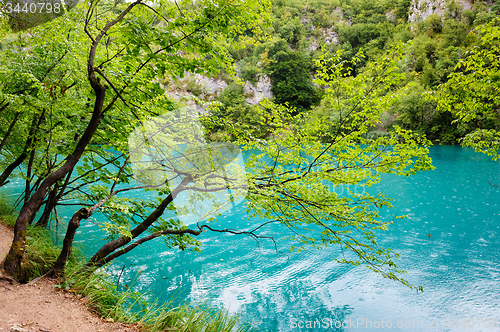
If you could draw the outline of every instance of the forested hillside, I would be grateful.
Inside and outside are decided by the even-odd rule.
[[[400,72],[405,78],[388,92],[398,100],[383,113],[379,123],[374,123],[369,134],[375,137],[387,134],[395,125],[424,134],[435,143],[448,144],[457,144],[460,138],[477,128],[493,128],[498,125],[497,120],[478,117],[466,124],[453,123],[454,118],[450,112],[436,109],[436,101],[431,96],[447,78],[464,54],[478,44],[479,37],[474,28],[494,20],[500,10],[500,4],[477,1],[458,1],[364,0],[272,0],[272,25],[266,28],[265,35],[259,42],[230,51],[236,61],[241,82],[227,81],[216,94],[206,93],[206,82],[191,78],[184,87],[203,99],[210,100],[214,97],[224,106],[215,113],[222,118],[245,121],[262,137],[266,136],[266,124],[260,123],[257,116],[255,96],[259,91],[262,96],[271,95],[276,103],[286,103],[295,108],[297,113],[311,111],[314,117],[329,117],[334,120],[339,115],[322,100],[323,90],[313,81],[318,69],[316,60],[339,55],[341,60],[349,61],[356,58],[351,64],[353,77],[362,73],[367,63],[375,63],[386,49],[395,43],[405,43],[405,60],[400,63]],[[220,127],[217,134],[225,132]]]

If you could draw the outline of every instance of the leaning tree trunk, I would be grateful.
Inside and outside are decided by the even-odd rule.
[[[33,147],[34,145],[36,133],[38,130],[44,118],[44,113],[38,118],[33,118],[28,135],[28,138],[25,144],[23,151],[16,160],[9,165],[0,176],[0,187],[6,184],[8,178],[15,169],[22,164],[25,159],[27,158],[29,149]]]
[[[36,225],[40,227],[47,228],[50,219],[50,215],[57,205],[57,203],[61,198],[63,196],[69,182],[72,172],[71,170],[66,176],[66,179],[63,185],[61,187],[57,182],[54,187],[50,192],[44,210],[43,214],[37,222]]]
[[[20,112],[16,112],[16,113],[13,120],[10,125],[7,131],[4,135],[0,143],[0,153],[3,148],[8,139],[8,138],[12,132],[15,125],[19,118]]]
[[[53,275],[58,275],[63,271],[66,264],[68,258],[71,253],[72,247],[73,242],[76,231],[80,225],[80,221],[89,217],[90,213],[87,208],[82,208],[75,213],[72,217],[68,225],[67,231],[65,237],[63,241],[63,246],[60,254],[53,267],[49,273]]]
[[[45,229],[48,225],[52,211],[56,205],[59,191],[59,187],[57,185],[52,189],[50,190],[46,204],[43,212],[42,215],[37,222],[36,225]]]
[[[31,192],[31,191],[32,169],[35,156],[35,150],[32,146],[30,154],[30,157],[28,161],[26,173],[25,187],[25,191],[24,204],[26,204],[29,200]]]
[[[64,270],[67,261],[71,253],[74,237],[82,219],[88,218],[92,213],[88,208],[82,208],[75,213],[70,220],[65,237],[63,241],[63,246],[61,252],[53,266],[48,272],[41,276],[31,281],[30,284],[35,283],[42,279],[54,276],[60,275]]]
[[[14,170],[15,169],[26,159],[27,155],[26,151],[23,151],[19,157],[7,167],[4,171],[0,176],[0,187],[1,187],[9,182],[10,181],[7,181],[8,178]]]
[[[91,119],[88,124],[86,129],[76,147],[73,153],[66,158],[66,162],[58,169],[50,174],[41,184],[39,188],[35,191],[27,203],[23,205],[15,224],[14,231],[14,238],[9,252],[5,260],[4,265],[5,272],[17,279],[23,276],[21,264],[25,246],[26,238],[27,225],[40,208],[47,193],[52,185],[63,178],[66,174],[72,170],[79,160],[90,142],[98,126],[102,113],[105,97],[106,90],[104,86],[100,84],[94,75],[91,79],[91,84],[96,94],[94,108]]]

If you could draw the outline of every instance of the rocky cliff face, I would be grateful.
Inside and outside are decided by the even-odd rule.
[[[174,84],[172,82],[164,87],[168,95],[172,98],[176,100],[182,101],[188,105],[196,107],[199,112],[204,112],[204,107],[200,104],[203,102],[209,102],[214,100],[227,88],[228,84],[224,79],[218,78],[210,78],[204,75],[186,73],[185,77]],[[244,93],[248,104],[259,104],[263,98],[273,98],[272,90],[272,85],[269,76],[265,75],[261,76],[259,75],[255,84],[249,81],[245,81]]]
[[[435,13],[439,16],[443,16],[447,11],[451,13],[456,10],[464,11],[465,10],[469,10],[473,7],[474,0],[413,0],[410,9],[410,13],[408,19],[409,22],[414,23],[412,22],[424,21],[431,15]]]
[[[209,100],[213,99],[214,96],[218,96],[227,86],[227,82],[222,79],[212,78],[199,74],[194,74],[194,79],[196,84],[199,85],[202,90],[202,94],[209,97]]]
[[[204,75],[198,74],[192,74],[186,72],[184,78],[180,79],[176,81],[172,79],[169,80],[164,83],[164,88],[169,97],[174,100],[181,101],[188,106],[194,106],[199,112],[204,113],[205,109],[201,104],[204,102],[208,102],[212,101],[227,87],[227,83],[225,80],[218,78],[210,78]]]
[[[270,78],[266,75],[262,76],[258,75],[258,80],[254,86],[250,81],[246,81],[244,88],[244,95],[245,93],[247,103],[252,104],[259,104],[264,97],[269,99],[273,97],[272,91],[271,90],[272,86]]]

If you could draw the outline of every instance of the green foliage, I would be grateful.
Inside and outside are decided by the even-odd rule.
[[[319,45],[327,52],[341,51],[342,60],[351,61],[361,49],[365,57],[353,65],[352,75],[357,75],[368,62],[375,61],[393,41],[414,41],[406,60],[408,76],[417,85],[427,90],[433,90],[440,84],[444,83],[466,48],[475,43],[475,39],[467,34],[478,23],[491,21],[492,15],[484,4],[477,2],[470,11],[460,11],[458,3],[452,1],[446,4],[445,14],[442,18],[436,14],[430,15],[425,22],[411,25],[407,23],[411,0],[389,1],[315,1],[273,1],[273,29],[267,31],[272,41],[256,45],[242,60],[241,65],[243,78],[253,81],[257,75],[263,72],[271,75],[276,68],[276,62],[272,62],[280,54],[298,53],[297,57],[305,68],[311,65],[306,59],[318,58],[322,51],[310,46]],[[435,112],[436,120],[432,117],[424,124],[425,130],[431,139],[453,143],[464,128],[458,128],[456,124],[444,124],[450,119],[449,115],[441,112]],[[305,96],[298,91],[308,91],[311,86],[300,87],[301,80],[289,81],[273,81],[273,92],[278,103],[287,102],[298,109],[304,109],[298,101]],[[338,44],[322,44],[325,30],[336,32],[338,39]],[[283,68],[278,68],[292,77],[303,75]],[[306,105],[319,105],[319,101],[306,99]],[[270,43],[281,46],[277,49],[270,47]],[[409,81],[394,89],[404,88]],[[286,67],[286,59],[281,66]],[[262,67],[257,66],[260,60]],[[266,62],[261,59],[272,60]],[[407,89],[400,92],[411,91]]]
[[[377,24],[369,23],[360,23],[349,26],[344,26],[339,30],[341,36],[340,43],[348,43],[356,50],[365,45],[369,42],[376,39],[380,37],[381,33]]]
[[[419,135],[397,127],[387,135],[367,135],[374,124],[378,122],[381,113],[393,104],[396,98],[387,92],[405,77],[397,66],[403,58],[404,45],[395,45],[376,63],[369,63],[360,75],[353,77],[348,63],[341,61],[340,52],[333,58],[321,57],[317,62],[318,70],[316,83],[325,87],[324,106],[333,116],[324,115],[312,118],[306,113],[295,113],[293,109],[266,102],[267,115],[274,128],[268,140],[256,140],[241,126],[235,123],[232,129],[238,142],[247,150],[261,152],[249,158],[246,164],[248,172],[248,186],[247,204],[250,217],[255,215],[275,223],[279,223],[293,231],[285,238],[292,243],[291,249],[299,251],[308,246],[322,248],[336,244],[350,253],[337,262],[356,265],[364,264],[381,275],[418,289],[399,276],[405,272],[396,266],[395,259],[399,256],[390,249],[381,247],[376,240],[375,232],[387,229],[393,221],[380,219],[379,209],[392,207],[391,200],[382,193],[371,195],[365,190],[361,193],[348,190],[348,195],[338,195],[335,189],[352,185],[365,189],[380,181],[379,173],[392,173],[408,176],[424,170],[432,169],[427,147],[431,143]]]
[[[407,21],[408,19],[409,11],[411,6],[412,0],[398,0],[397,3],[396,8],[394,9],[396,17],[401,20],[403,21]]]
[[[447,82],[441,86],[436,97],[440,109],[452,112],[458,123],[464,123],[472,126],[475,130],[466,134],[462,142],[466,146],[472,147],[477,151],[483,152],[491,156],[495,159],[499,158],[500,143],[498,129],[500,125],[500,119],[498,112],[500,106],[498,95],[500,88],[500,63],[499,59],[500,51],[500,33],[499,20],[497,19],[488,24],[479,27],[472,32],[480,37],[480,45],[468,50],[455,67]]]
[[[211,113],[218,121],[218,123],[212,126],[212,140],[217,141],[217,132],[221,133],[225,131],[226,127],[225,122],[239,123],[244,126],[257,138],[264,138],[268,133],[269,129],[263,116],[262,115],[263,110],[260,106],[256,105],[247,104],[243,91],[243,86],[236,84],[232,84],[223,91],[219,99],[221,105],[218,107],[214,107],[211,109]]]
[[[429,30],[430,28],[430,33],[434,33],[438,34],[442,32],[443,28],[442,17],[434,13],[429,16],[426,20],[426,24],[428,28]]]
[[[205,92],[202,86],[197,83],[196,84],[196,80],[194,77],[190,77],[187,83],[186,87],[186,91],[187,91],[198,97],[204,93]]]
[[[255,84],[257,79],[257,75],[261,73],[262,72],[260,68],[255,64],[252,62],[245,62],[243,65],[241,72],[241,78],[245,81],[249,81],[254,84]]]
[[[24,264],[26,271],[26,280],[29,281],[41,276],[50,270],[55,262],[60,252],[60,247],[55,246],[52,234],[47,230],[37,227],[33,227],[29,226],[27,233],[27,241],[25,249]]]
[[[436,139],[434,133],[429,130],[433,127],[429,126],[430,121],[435,121],[435,103],[427,99],[425,95],[426,91],[423,86],[414,82],[410,82],[405,88],[400,91],[401,95],[400,99],[399,99],[391,110],[397,117],[395,124],[399,124],[403,128],[411,130],[432,139]],[[440,124],[446,125],[446,122]]]
[[[289,52],[279,52],[273,58],[270,67],[270,76],[273,84],[272,89],[275,102],[282,104],[286,104],[300,112],[307,111],[314,105],[318,104],[321,99],[321,91],[312,84],[312,79],[310,75],[311,68],[310,61],[297,53],[288,51]]]
[[[357,128],[363,135],[367,129],[377,125],[383,111],[389,109],[397,100],[397,95],[390,93],[391,89],[399,84],[404,77],[398,67],[397,61],[402,61],[403,44],[398,44],[375,63],[368,63],[361,73],[355,76],[352,75],[353,69],[363,58],[363,53],[349,61],[342,60],[342,55],[340,51],[333,57],[329,59],[320,58],[318,64],[321,69],[315,82],[319,85],[327,87],[325,91],[325,96],[322,101],[322,105],[314,110],[313,115],[317,118],[325,120],[329,127],[325,131],[324,136],[327,141],[343,132],[348,132]],[[357,114],[361,112],[365,114],[371,113],[371,118],[364,118],[363,127],[358,129]]]
[[[0,118],[0,138],[6,136],[11,123],[15,124],[1,152],[0,165],[2,171],[25,151],[25,154],[33,152],[33,159],[31,171],[34,177],[42,176],[60,165],[61,158],[46,158],[50,155],[66,154],[73,150],[76,144],[74,137],[83,131],[81,122],[74,119],[86,119],[86,97],[89,88],[81,82],[85,74],[74,69],[82,64],[79,52],[78,38],[83,37],[82,32],[74,30],[68,32],[62,40],[56,25],[61,23],[62,17],[38,28],[28,35],[22,34],[4,47],[0,55],[0,94],[1,108],[5,107]],[[25,166],[23,172],[18,168],[17,176],[27,177]],[[31,146],[26,146],[31,138]],[[25,165],[29,162],[26,157]]]

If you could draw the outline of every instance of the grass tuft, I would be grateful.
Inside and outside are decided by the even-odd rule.
[[[15,223],[17,216],[17,211],[13,210],[11,205],[8,202],[4,195],[0,195],[0,220],[1,220],[3,224],[13,227]]]
[[[50,232],[42,228],[33,226],[28,226],[25,250],[25,254],[23,258],[23,262],[27,277],[27,280],[30,281],[44,274],[50,270],[55,262],[60,252],[60,248],[56,247],[53,242]]]
[[[70,288],[87,298],[87,304],[101,316],[126,323],[135,323],[140,322],[145,331],[208,332],[246,332],[257,331],[249,324],[242,324],[240,316],[232,315],[226,310],[214,308],[205,303],[197,305],[184,304],[174,305],[174,299],[162,304],[147,294],[138,292],[129,287],[124,291],[117,291],[117,288],[110,275],[106,273],[106,269],[100,269],[89,276],[75,274],[84,264],[70,264],[66,270],[66,275],[62,287]]]

